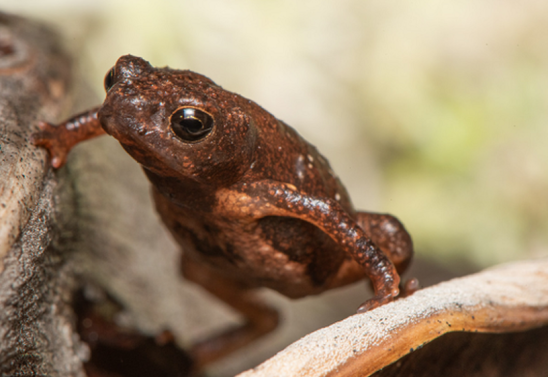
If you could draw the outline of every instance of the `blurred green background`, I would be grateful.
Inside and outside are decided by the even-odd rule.
[[[324,153],[347,186],[358,208],[392,213],[401,219],[413,236],[418,254],[450,265],[461,260],[482,267],[505,261],[548,255],[548,1],[525,1],[393,2],[382,0],[295,1],[219,0],[148,1],[0,0],[0,9],[46,21],[61,33],[81,72],[97,92],[97,104],[103,96],[103,76],[120,55],[128,53],[144,57],[154,65],[191,69],[206,75],[224,87],[252,99],[295,128]]]

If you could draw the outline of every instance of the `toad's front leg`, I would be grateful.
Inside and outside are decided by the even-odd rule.
[[[66,162],[67,156],[71,149],[78,143],[101,135],[105,133],[98,119],[97,115],[99,108],[96,108],[77,115],[58,125],[54,125],[44,122],[39,123],[40,130],[31,135],[31,141],[34,145],[43,147],[47,149],[51,158],[51,165],[55,168],[61,168]]]
[[[336,242],[346,252],[363,267],[366,275],[370,278],[375,292],[375,296],[360,306],[357,312],[363,312],[374,308],[391,301],[398,295],[400,278],[394,266],[388,257],[379,249],[365,232],[337,201],[327,198],[321,198],[309,196],[298,190],[292,185],[269,180],[264,180],[258,182],[242,185],[236,188],[221,190],[217,193],[218,204],[226,211],[230,212],[234,216],[258,219],[268,216],[283,216],[297,218],[315,225]]]

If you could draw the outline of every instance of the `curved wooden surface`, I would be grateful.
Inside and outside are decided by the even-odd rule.
[[[367,313],[355,315],[304,337],[259,366],[238,375],[238,377],[331,376],[368,376],[440,336],[450,332],[510,332],[529,329],[548,324],[548,258],[504,265],[462,278],[452,280],[418,291],[414,295],[383,306]]]

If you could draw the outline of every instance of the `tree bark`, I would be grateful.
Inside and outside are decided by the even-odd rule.
[[[66,224],[71,213],[71,190],[61,186],[47,165],[45,151],[38,150],[29,143],[29,136],[34,131],[38,120],[55,121],[67,103],[67,91],[70,81],[70,60],[62,51],[56,35],[39,24],[12,15],[0,14],[0,283],[0,375],[5,376],[83,376],[82,359],[86,357],[87,347],[73,335],[73,316],[69,301],[75,285],[73,269],[62,247],[62,229],[67,230]]]

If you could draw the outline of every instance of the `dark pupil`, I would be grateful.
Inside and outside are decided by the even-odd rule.
[[[192,108],[184,108],[176,111],[171,118],[171,126],[174,133],[180,138],[186,141],[196,141],[201,139],[211,132],[213,125],[213,120],[210,115],[198,109]]]
[[[107,92],[111,89],[110,88],[114,85],[115,74],[115,70],[113,66],[106,75],[104,81],[104,87]]]
[[[202,130],[203,126],[202,122],[197,119],[192,118],[188,118],[186,119],[182,119],[182,126],[186,128],[186,129],[189,133],[194,134],[198,133]]]

